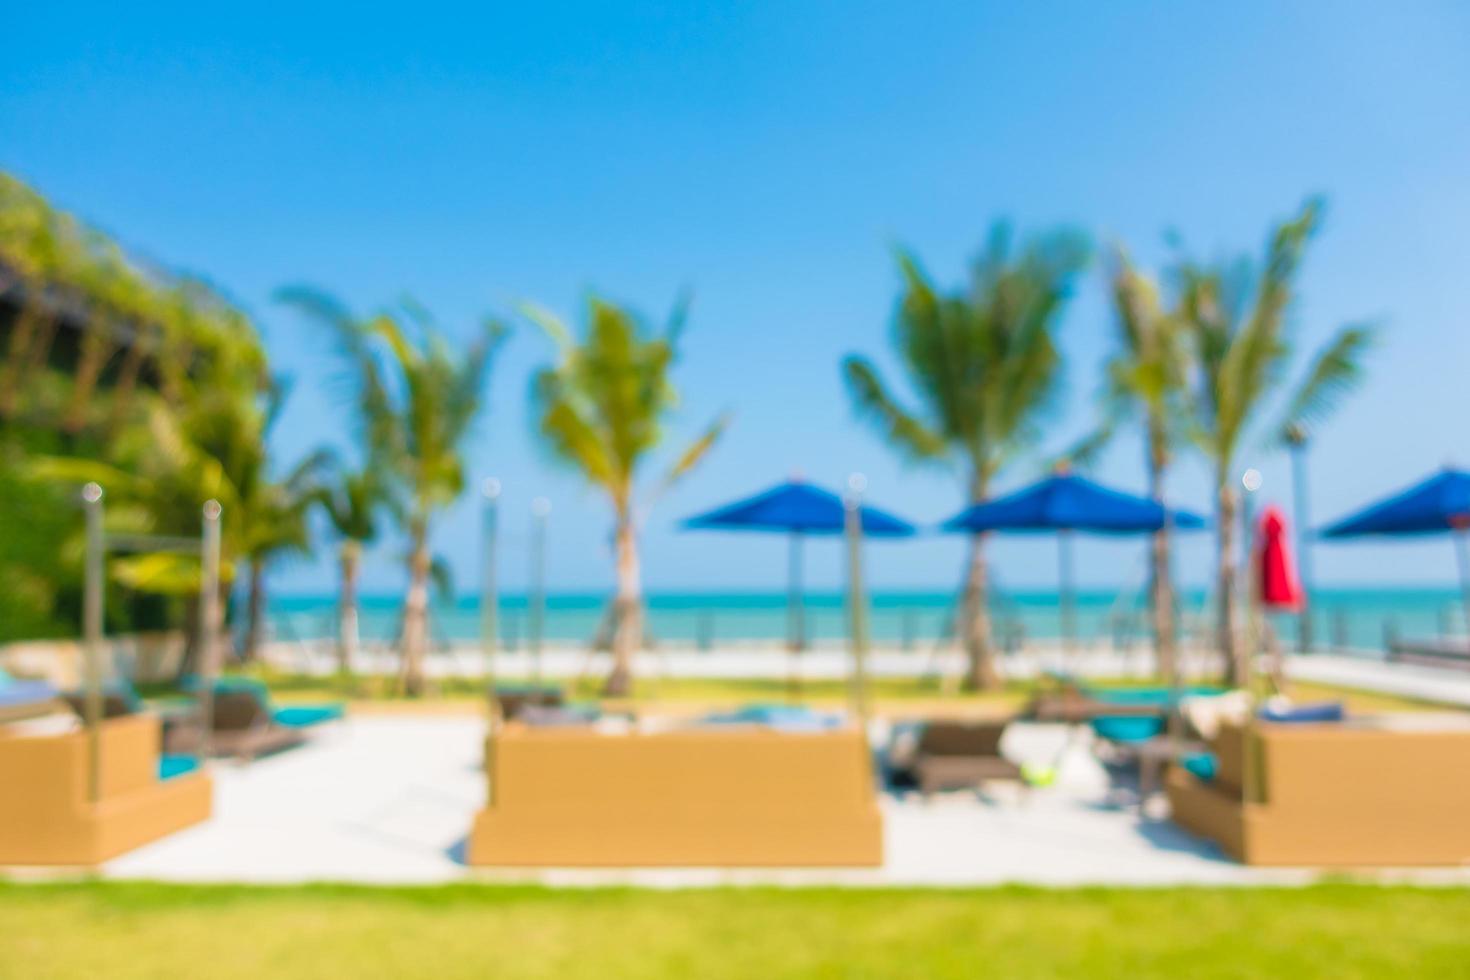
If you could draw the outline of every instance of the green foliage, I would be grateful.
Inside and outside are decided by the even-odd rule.
[[[14,178],[0,173],[0,327],[7,327],[0,365],[0,431],[13,506],[28,500],[27,532],[0,539],[0,564],[25,569],[12,580],[24,584],[33,621],[6,616],[10,633],[75,632],[76,591],[79,585],[81,517],[74,498],[79,484],[96,479],[106,490],[107,529],[116,534],[198,535],[202,503],[213,497],[225,506],[223,550],[227,580],[239,559],[264,556],[279,548],[304,546],[304,524],[296,524],[286,485],[272,483],[264,438],[279,400],[267,375],[265,353],[250,319],[208,283],[131,260],[109,237],[49,205],[41,195]],[[116,555],[107,563],[111,581],[132,590],[180,596],[198,590],[198,562],[187,554]],[[132,602],[108,601],[110,628],[118,628]],[[45,536],[28,545],[30,528]],[[59,356],[64,338],[75,349]]]
[[[388,501],[383,481],[370,465],[356,470],[347,468],[337,456],[331,455],[327,459],[324,473],[316,488],[315,497],[338,539],[361,547],[372,543],[377,537],[379,529],[378,515]]]
[[[1008,226],[999,222],[972,268],[968,286],[948,294],[939,292],[911,254],[901,253],[898,261],[905,286],[894,319],[894,346],[921,405],[916,410],[905,406],[883,382],[875,365],[859,355],[848,356],[842,367],[856,410],[908,459],[924,462],[963,458],[975,483],[987,483],[1018,450],[1030,444],[1057,390],[1062,359],[1054,338],[1057,320],[1088,257],[1087,242],[1075,232],[1060,229],[1014,246]]]
[[[1190,340],[1193,370],[1190,397],[1192,434],[1219,474],[1229,473],[1246,433],[1285,378],[1293,357],[1289,334],[1289,315],[1305,250],[1321,224],[1323,202],[1316,198],[1308,200],[1297,215],[1274,228],[1259,268],[1244,259],[1229,263],[1200,264],[1183,259],[1175,271],[1179,319]],[[1362,325],[1342,329],[1316,356],[1306,374],[1289,397],[1286,415],[1277,428],[1281,436],[1321,421],[1360,379],[1362,360],[1371,345],[1372,331]]]
[[[525,315],[542,327],[558,348],[558,363],[536,373],[531,390],[542,436],[555,456],[580,470],[588,480],[607,492],[618,514],[629,514],[640,467],[662,441],[667,418],[678,406],[678,395],[669,376],[677,357],[678,341],[686,319],[687,304],[680,302],[661,333],[649,329],[630,310],[594,296],[589,302],[585,335],[579,342],[558,318],[537,306],[524,306]],[[705,456],[729,421],[723,416],[713,421],[691,445],[680,453],[660,484],[667,487],[694,468]]]
[[[1123,424],[1142,422],[1148,436],[1151,468],[1163,469],[1188,433],[1183,409],[1191,359],[1183,321],[1176,311],[1164,309],[1157,283],[1135,266],[1121,246],[1114,248],[1109,265],[1108,280],[1116,328],[1115,350],[1104,368],[1098,427],[1067,453],[1068,462],[1087,467]]]
[[[484,386],[494,352],[507,332],[499,321],[486,320],[467,349],[458,352],[416,306],[363,319],[352,316],[341,303],[321,291],[301,285],[281,289],[277,297],[331,331],[346,365],[359,431],[372,480],[356,490],[385,498],[410,525],[425,523],[433,513],[451,504],[463,490],[465,480],[461,448],[481,407]]]
[[[1305,441],[1314,427],[1335,411],[1344,397],[1357,387],[1363,376],[1363,359],[1371,349],[1375,339],[1375,329],[1365,325],[1353,325],[1342,328],[1318,353],[1292,398],[1279,427],[1279,438],[1286,443]]]

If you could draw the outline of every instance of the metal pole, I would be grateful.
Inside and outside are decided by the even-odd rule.
[[[1072,532],[1068,529],[1062,529],[1058,534],[1059,560],[1059,598],[1063,647],[1069,661],[1076,648],[1076,614]]]
[[[1467,629],[1470,629],[1470,526],[1463,524],[1454,528],[1454,537],[1456,546],[1457,560],[1462,592],[1462,599],[1466,615]]]
[[[200,729],[198,748],[201,765],[210,759],[214,708],[214,686],[218,668],[217,656],[218,652],[220,563],[221,505],[212,499],[204,504],[201,546],[200,639],[199,661],[198,722]]]
[[[788,624],[788,636],[790,649],[794,652],[800,652],[806,648],[806,638],[803,581],[803,535],[798,531],[789,535]]]
[[[794,702],[801,696],[800,657],[806,645],[803,586],[803,544],[800,531],[789,534],[788,605],[788,647],[792,658],[790,674],[788,681],[788,698]]]
[[[1298,649],[1304,653],[1310,652],[1312,645],[1312,585],[1313,579],[1310,548],[1311,537],[1309,529],[1308,494],[1306,455],[1307,444],[1304,439],[1290,442],[1292,463],[1295,519],[1297,526],[1297,540],[1300,581],[1302,589],[1302,608],[1299,615]]]
[[[96,803],[100,799],[101,763],[100,727],[103,711],[100,664],[104,606],[104,570],[103,491],[100,485],[94,482],[86,485],[82,492],[85,514],[86,542],[83,622],[85,689],[84,715],[87,734],[87,790],[89,802]]]
[[[1244,752],[1242,762],[1242,796],[1244,805],[1258,800],[1256,746],[1258,737],[1256,721],[1259,707],[1256,703],[1257,687],[1255,674],[1257,627],[1258,564],[1255,560],[1255,531],[1252,518],[1252,499],[1262,482],[1260,473],[1254,469],[1248,469],[1241,480],[1246,491],[1243,502],[1244,528],[1243,540],[1245,557],[1245,641],[1243,647],[1242,679],[1250,696],[1250,705],[1244,735]]]
[[[480,601],[481,623],[481,642],[487,681],[488,700],[492,726],[496,723],[498,712],[495,661],[497,647],[498,587],[496,570],[498,500],[501,490],[500,481],[489,477],[482,485],[484,504],[483,509],[482,572]]]
[[[1171,754],[1177,750],[1183,734],[1183,719],[1180,709],[1183,683],[1182,674],[1182,651],[1178,642],[1177,613],[1177,606],[1168,610],[1165,620],[1170,636],[1155,636],[1156,645],[1167,644],[1172,652],[1164,666],[1166,675],[1164,679],[1169,692],[1169,711],[1166,722]],[[1156,604],[1162,592],[1166,591],[1172,602],[1177,596],[1173,579],[1172,545],[1174,522],[1174,514],[1160,494],[1163,507],[1164,560],[1160,568],[1167,578],[1167,590],[1161,589],[1158,582],[1154,583],[1153,600]],[[1159,614],[1156,610],[1156,623]]]
[[[853,663],[851,691],[854,711],[862,737],[867,740],[869,714],[869,700],[867,688],[867,656],[869,643],[866,600],[862,570],[862,544],[861,495],[866,485],[866,479],[858,473],[849,477],[849,491],[844,498],[844,524],[848,555],[848,607]]]
[[[542,678],[542,652],[545,606],[545,544],[548,516],[551,510],[550,500],[539,496],[532,501],[533,520],[531,550],[530,598],[528,613],[528,642],[532,660],[533,686],[539,688]]]

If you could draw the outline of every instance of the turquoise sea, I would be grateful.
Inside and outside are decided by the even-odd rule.
[[[1313,597],[1313,630],[1317,645],[1370,650],[1382,649],[1389,634],[1421,639],[1466,632],[1460,593],[1450,588],[1340,588],[1316,590]],[[657,642],[705,647],[728,643],[777,641],[787,633],[786,595],[781,592],[657,593],[648,595],[649,627]],[[922,649],[941,641],[953,616],[954,594],[938,591],[880,592],[871,597],[871,628],[876,643]],[[1085,639],[1127,642],[1148,636],[1148,618],[1142,595],[1091,589],[1077,594],[1077,634]],[[1055,591],[1010,591],[994,603],[998,634],[1012,641],[1055,639],[1061,635],[1060,605]],[[547,596],[543,636],[552,643],[588,643],[596,633],[605,611],[606,594],[575,593]],[[273,597],[269,609],[273,636],[279,640],[312,640],[332,635],[336,599],[329,595]],[[813,592],[804,599],[808,635],[818,643],[840,641],[845,634],[844,598],[836,592]],[[434,606],[433,631],[437,642],[468,641],[479,637],[480,621],[477,596]],[[401,597],[371,596],[363,599],[361,629],[365,640],[384,641],[397,635]],[[511,595],[500,599],[499,630],[503,644],[512,649],[525,643],[529,607],[525,596]],[[1209,616],[1203,591],[1183,592],[1181,600],[1186,629],[1208,629]],[[1271,617],[1284,642],[1295,642],[1298,616]]]

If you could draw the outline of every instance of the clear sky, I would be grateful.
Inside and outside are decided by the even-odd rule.
[[[1470,403],[1470,9],[1452,4],[817,4],[784,2],[723,5],[574,4],[337,6],[252,4],[230,13],[211,5],[13,4],[0,66],[0,163],[146,255],[207,274],[258,315],[276,364],[298,382],[275,448],[286,462],[325,441],[347,445],[346,409],[323,383],[330,370],[324,338],[269,300],[278,285],[308,280],[366,311],[412,292],[453,332],[528,297],[574,317],[589,287],[661,316],[683,284],[697,296],[678,379],[686,397],[672,433],[677,444],[725,408],[736,421],[711,459],[648,515],[644,570],[652,589],[780,586],[785,554],[777,540],[675,533],[677,518],[799,472],[830,487],[862,470],[874,501],[924,522],[942,518],[961,502],[956,474],[906,469],[851,417],[837,365],[848,350],[887,356],[896,242],[913,247],[938,277],[953,283],[997,215],[1028,229],[1066,221],[1126,242],[1145,264],[1165,259],[1164,231],[1176,228],[1199,254],[1259,250],[1268,226],[1316,191],[1330,197],[1328,221],[1306,264],[1293,336],[1306,350],[1347,320],[1382,318],[1387,328],[1366,385],[1321,435],[1312,458],[1314,514],[1324,520],[1470,454],[1464,423]],[[508,587],[523,584],[529,500],[545,494],[554,504],[549,575],[558,589],[599,588],[611,580],[605,504],[536,448],[526,402],[528,373],[551,353],[533,327],[519,325],[494,373],[488,411],[470,449],[472,473],[504,480]],[[1061,327],[1068,360],[1066,403],[1033,460],[1022,460],[1002,483],[1014,486],[1087,427],[1111,327],[1098,274],[1088,278]],[[1322,583],[1449,583],[1455,566],[1445,542],[1322,547],[1315,558]],[[960,572],[959,543],[933,539],[871,548],[877,587],[948,587]],[[1144,576],[1141,545],[1087,543],[1078,553],[1083,584],[1137,586]],[[1056,553],[1046,541],[1015,540],[995,548],[1002,585],[1053,584]],[[468,500],[442,519],[434,542],[473,588],[475,508]],[[1099,475],[1122,488],[1143,489],[1140,444],[1131,435],[1114,446]],[[1265,472],[1264,498],[1289,502],[1287,460],[1256,441],[1247,456]],[[327,559],[279,568],[279,590],[324,590],[333,581]],[[400,542],[387,540],[370,562],[368,588],[398,589]],[[1180,503],[1207,508],[1205,469],[1189,457],[1172,480]],[[1208,573],[1208,536],[1182,545],[1184,580],[1201,584]],[[838,550],[824,545],[811,560],[814,585],[838,583]]]

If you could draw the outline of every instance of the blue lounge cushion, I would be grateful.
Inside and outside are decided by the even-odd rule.
[[[1176,700],[1176,693],[1167,687],[1138,687],[1136,688],[1088,688],[1087,692],[1089,696],[1104,703],[1166,707]],[[1200,685],[1180,688],[1177,692],[1177,697],[1196,696],[1211,696],[1225,693],[1226,689],[1213,686]]]
[[[292,705],[273,709],[272,716],[274,722],[279,725],[294,728],[304,728],[340,719],[344,716],[345,706],[340,703]]]
[[[1180,763],[1187,772],[1204,782],[1213,782],[1218,772],[1218,759],[1212,752],[1196,752],[1184,756],[1180,759]]]
[[[41,681],[8,680],[0,684],[0,708],[20,708],[55,700],[57,691],[48,683]]]
[[[193,772],[198,769],[198,760],[195,756],[176,754],[164,754],[159,757],[159,780],[166,780]]]
[[[758,725],[784,731],[822,731],[841,727],[842,721],[839,715],[816,712],[807,707],[773,704],[753,704],[728,712],[708,715],[703,720],[704,724],[721,725]]]
[[[1268,705],[1262,709],[1260,716],[1262,720],[1277,723],[1314,723],[1341,722],[1344,717],[1344,706],[1342,702],[1317,702],[1306,704],[1274,708]]]
[[[1096,735],[1100,738],[1120,743],[1142,742],[1158,736],[1163,732],[1165,725],[1164,718],[1157,716],[1103,716],[1093,719],[1091,724]]]

